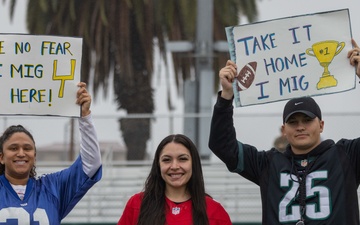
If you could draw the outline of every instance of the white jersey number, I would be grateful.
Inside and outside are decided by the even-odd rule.
[[[323,186],[313,186],[315,180],[323,180],[327,179],[327,171],[316,171],[311,173],[306,176],[306,198],[316,198],[318,199],[317,203],[306,204],[306,216],[311,219],[317,220],[326,218],[330,215],[331,211],[330,204],[330,191],[327,187]],[[280,179],[281,187],[291,187],[279,204],[279,221],[284,223],[289,222],[298,221],[300,218],[300,206],[294,203],[295,195],[297,191],[299,186],[299,182],[294,182],[293,180],[297,181],[296,175],[285,174],[281,174]]]
[[[28,212],[24,209],[20,207],[10,207],[8,208],[4,208],[0,210],[0,223],[5,223],[10,219],[17,219],[17,224],[20,225],[29,225],[30,223],[30,216]],[[45,210],[40,208],[37,208],[33,215],[35,221],[39,222],[39,225],[49,225],[49,221]]]

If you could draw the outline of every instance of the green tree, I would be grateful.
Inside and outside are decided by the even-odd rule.
[[[184,40],[191,41],[195,40],[196,30],[196,13],[197,1],[192,0],[58,0],[28,0],[27,11],[27,28],[30,34],[49,35],[75,36],[83,38],[83,55],[81,80],[89,83],[92,68],[94,72],[92,86],[95,98],[101,86],[104,92],[105,97],[110,84],[114,85],[114,90],[118,109],[123,109],[129,114],[152,114],[154,110],[153,88],[151,86],[151,82],[153,70],[153,56],[154,48],[158,47],[165,62],[165,42],[173,40]],[[255,20],[257,14],[256,5],[256,0],[214,0],[213,25],[214,34],[213,35],[214,41],[226,40],[224,27],[238,24],[240,16],[244,16],[251,22]],[[136,119],[128,118],[119,120],[123,138],[128,150],[127,160],[143,160],[146,153],[146,143],[150,136],[151,118],[144,118]],[[194,68],[194,59],[190,53],[174,53],[173,56],[177,85],[183,80],[189,78]],[[218,71],[219,65],[223,66],[229,57],[227,53],[217,53],[217,57],[214,61],[214,70]],[[13,18],[15,4],[25,4],[21,1],[11,0],[10,5],[10,14]],[[168,106],[172,109],[172,103],[168,99]],[[113,80],[109,79],[112,72]]]

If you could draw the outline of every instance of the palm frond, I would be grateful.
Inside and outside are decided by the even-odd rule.
[[[15,6],[17,2],[16,0],[11,0],[10,5],[10,18],[11,22],[14,16]],[[5,1],[6,0],[3,0],[3,4]]]
[[[147,73],[150,78],[153,70],[153,38],[157,38],[162,56],[166,63],[165,51],[165,40],[187,40],[194,41],[196,33],[196,18],[197,2],[193,0],[172,1],[166,0],[126,0],[122,1],[110,0],[90,0],[86,1],[68,0],[55,1],[41,0],[28,0],[27,26],[31,34],[40,34],[66,35],[83,37],[86,50],[90,55],[85,58],[86,65],[91,67],[91,53],[94,52],[95,60],[94,88],[95,92],[102,86],[106,92],[110,70],[109,67],[114,66],[122,71],[122,75],[130,86],[134,79],[133,62],[131,58],[134,34],[138,35],[137,49],[141,49]],[[239,23],[239,15],[244,15],[251,22],[257,19],[256,0],[214,0],[214,41],[226,40],[224,27]],[[190,77],[194,61],[188,57],[192,53],[174,53],[173,57],[177,79],[177,84],[181,84],[180,79],[184,80]],[[11,6],[12,18],[16,0],[11,0]],[[226,58],[227,54],[218,53],[220,58]],[[90,68],[85,70],[83,65],[83,71],[89,72]]]

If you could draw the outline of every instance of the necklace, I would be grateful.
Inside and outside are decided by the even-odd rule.
[[[300,219],[295,225],[305,225],[305,221],[304,217],[306,213],[306,177],[308,174],[311,168],[314,164],[318,157],[318,155],[315,159],[310,162],[306,159],[301,160],[300,164],[302,167],[306,167],[301,171],[298,170],[296,165],[292,165],[295,167],[295,174],[297,178],[299,185],[298,190],[298,194],[300,209],[300,214],[301,218]]]

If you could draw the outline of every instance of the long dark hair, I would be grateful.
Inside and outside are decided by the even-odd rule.
[[[30,137],[30,139],[34,142],[34,146],[35,146],[35,142],[33,137],[31,133],[21,125],[12,125],[6,129],[0,138],[0,153],[3,154],[3,144],[15,133],[21,132],[26,134],[26,135]],[[30,172],[30,177],[34,177],[36,176],[36,172],[35,169],[36,169],[35,165],[34,165]],[[5,171],[5,165],[1,164],[0,165],[0,175],[3,175]],[[36,152],[36,147],[35,150]]]
[[[143,199],[142,200],[139,217],[137,225],[146,225],[150,224],[165,225],[166,223],[165,181],[162,179],[160,170],[159,161],[160,154],[165,145],[172,142],[180,144],[188,149],[192,158],[192,175],[187,185],[187,191],[190,193],[192,202],[192,209],[193,225],[207,225],[209,224],[206,210],[205,189],[200,157],[197,149],[193,142],[187,137],[181,134],[174,134],[166,137],[161,141],[156,150],[150,173],[145,183]]]

